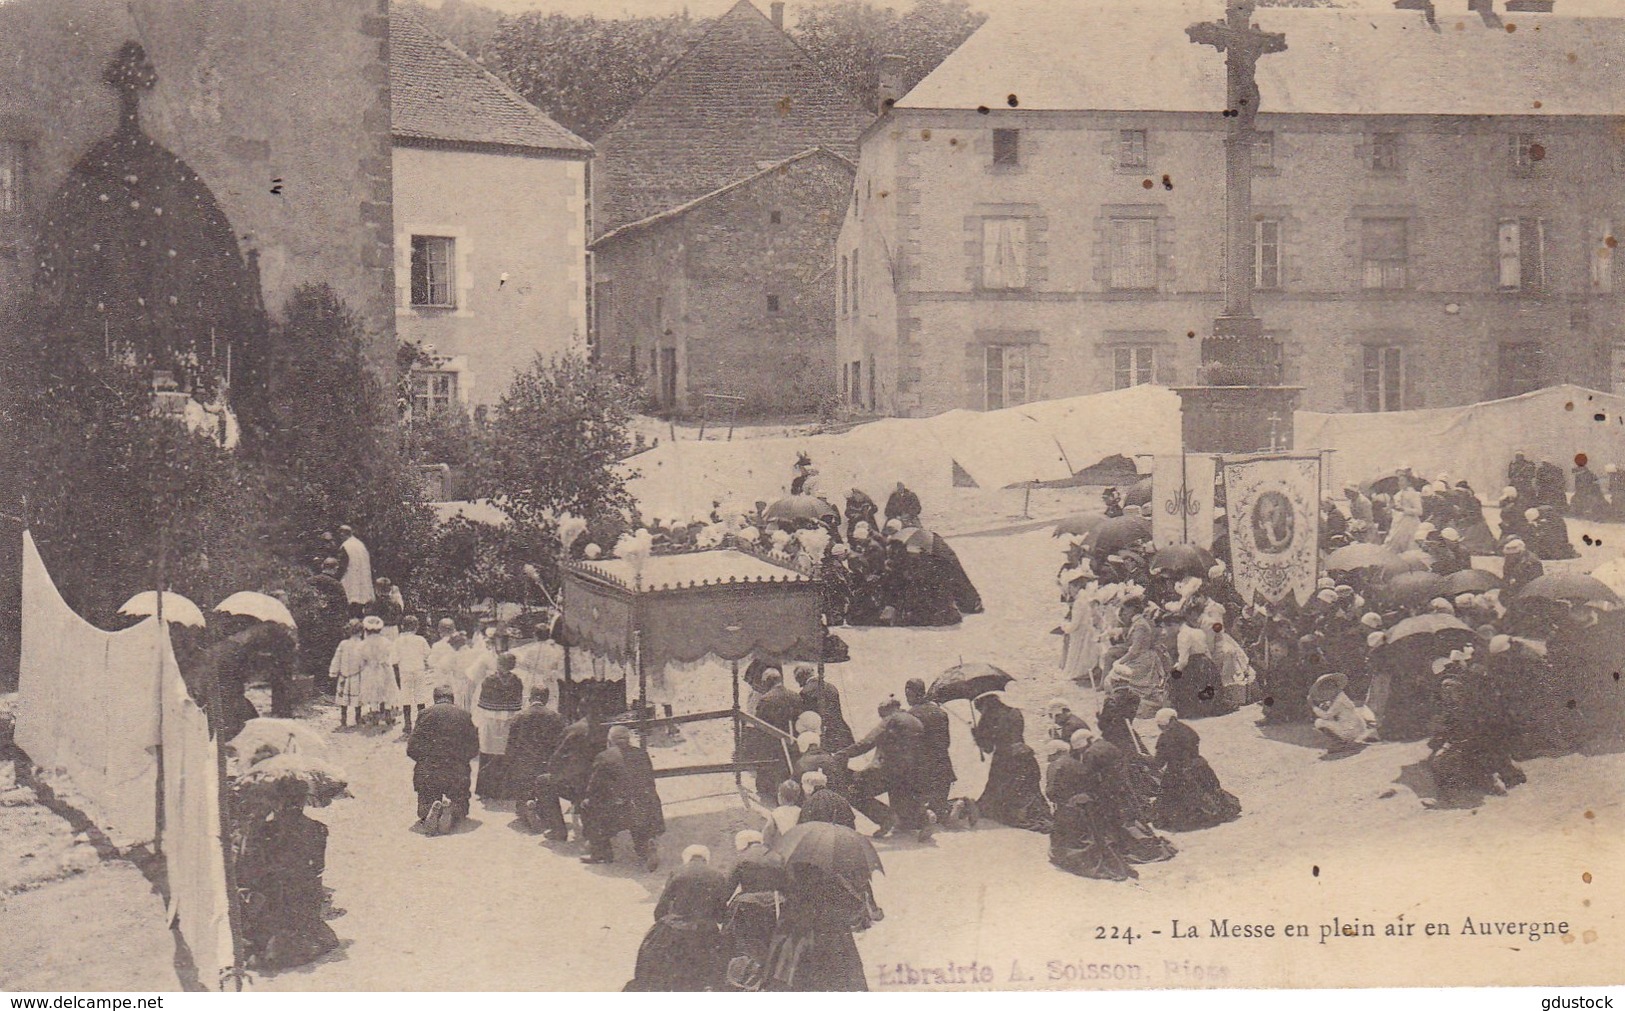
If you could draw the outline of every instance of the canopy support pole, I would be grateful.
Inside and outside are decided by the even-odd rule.
[[[637,726],[640,737],[646,733],[647,725],[647,678],[644,660],[641,648],[641,629],[635,629],[633,633],[634,661],[638,677],[639,687],[637,710]]]
[[[740,760],[740,754],[742,747],[742,724],[740,718],[741,709],[740,700],[740,676],[739,663],[737,659],[731,662],[732,680],[732,708],[733,752],[736,762]],[[742,790],[742,772],[736,768],[733,773],[737,790]]]

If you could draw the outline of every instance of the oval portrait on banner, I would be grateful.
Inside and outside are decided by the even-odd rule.
[[[1261,493],[1254,505],[1251,518],[1251,528],[1254,541],[1259,551],[1266,554],[1282,554],[1290,548],[1294,540],[1295,524],[1294,508],[1289,498],[1281,492],[1272,490]]]

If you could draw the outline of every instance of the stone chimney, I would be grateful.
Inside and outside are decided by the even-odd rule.
[[[879,111],[883,114],[890,110],[903,93],[903,76],[906,57],[899,54],[886,54],[881,57],[878,84],[878,93]]]
[[[785,3],[780,0],[775,0],[770,4],[771,20],[775,27],[782,31],[784,30],[784,19]]]
[[[1468,0],[1468,8],[1469,12],[1478,14],[1486,26],[1492,28],[1501,28],[1501,21],[1494,9],[1494,0]]]
[[[1554,0],[1507,0],[1505,10],[1509,13],[1554,13]]]

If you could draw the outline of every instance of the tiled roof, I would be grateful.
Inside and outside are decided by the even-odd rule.
[[[413,15],[392,7],[390,22],[390,75],[393,135],[398,141],[474,145],[566,153],[577,157],[590,156],[592,146],[550,119],[457,48],[437,36]]]
[[[841,84],[825,76],[809,55],[747,0],[742,0],[708,30],[598,142],[594,172],[595,220],[600,234],[709,194],[770,164],[820,146],[854,160],[858,135],[874,118]]]
[[[1447,12],[1441,2],[1436,29],[1418,11],[1260,8],[1254,20],[1263,30],[1285,33],[1288,50],[1261,58],[1258,72],[1262,112],[1367,115],[1620,115],[1625,112],[1625,19],[1503,12],[1495,23],[1468,12]],[[1214,49],[1189,42],[1184,30],[1191,22],[1223,18],[1224,0],[1130,0],[1121,4],[1049,2],[998,6],[986,24],[897,104],[900,108],[945,109],[1006,108],[1012,94],[1022,110],[1214,111],[1225,108],[1224,58]]]
[[[855,174],[857,168],[850,160],[823,147],[816,147],[764,167],[756,172],[685,203],[642,219],[621,226],[603,234],[594,242],[595,246],[682,216],[712,200],[769,176],[791,165],[813,157],[824,157]]]

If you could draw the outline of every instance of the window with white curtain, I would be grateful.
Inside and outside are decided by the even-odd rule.
[[[1368,412],[1403,411],[1403,350],[1397,346],[1372,346],[1363,347],[1363,409]]]
[[[982,288],[999,290],[1022,289],[1028,287],[1027,253],[1027,220],[1019,218],[985,218],[983,222],[982,265]]]
[[[1110,274],[1110,288],[1117,290],[1152,290],[1158,286],[1158,268],[1156,250],[1157,219],[1149,217],[1114,218],[1111,223]]]
[[[1546,282],[1545,243],[1546,222],[1541,218],[1504,218],[1498,222],[1497,249],[1498,288],[1505,291],[1539,292],[1545,290]]]
[[[1155,347],[1151,345],[1124,345],[1113,348],[1114,370],[1114,388],[1122,389],[1154,382],[1155,376]]]
[[[989,345],[984,348],[984,402],[986,410],[996,410],[1025,403],[1027,398],[1027,348],[1022,345]]]
[[[1592,291],[1605,294],[1612,292],[1612,268],[1616,243],[1611,220],[1599,219],[1593,222],[1591,232],[1592,233],[1590,263]]]

